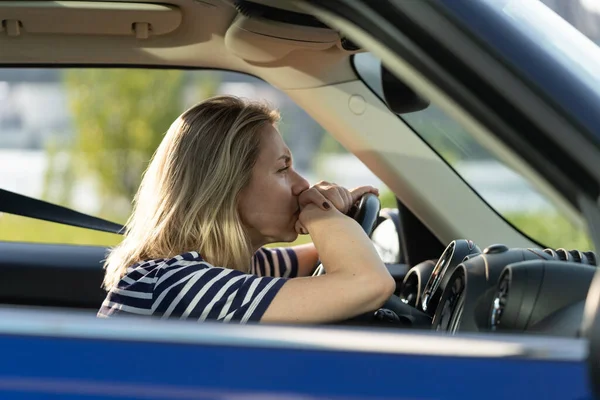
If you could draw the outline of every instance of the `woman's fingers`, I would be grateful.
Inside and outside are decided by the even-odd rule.
[[[344,196],[343,193],[344,188],[337,186],[330,186],[326,191],[322,193],[333,205],[337,209],[343,213],[345,213],[345,209],[347,208],[347,201]]]
[[[332,190],[332,195],[337,199],[333,202],[341,213],[347,214],[347,213],[352,205],[352,201],[350,193],[347,189],[341,186],[335,186],[334,190]]]
[[[363,186],[355,188],[350,191],[343,187],[332,183],[322,181],[301,193],[298,199],[300,208],[312,203],[324,210],[328,210],[333,206],[341,212],[345,214],[349,212],[353,205],[364,195],[368,193],[379,195],[379,190],[372,186]]]
[[[378,196],[380,191],[376,188],[372,186],[361,186],[350,190],[350,192],[352,199],[352,204],[356,203],[362,196],[368,193],[370,193],[374,194]]]
[[[344,193],[348,190],[334,183],[324,182],[326,181],[322,181],[311,187],[318,191],[337,209],[345,214],[351,205],[348,200],[346,193]]]
[[[331,205],[327,198],[318,190],[313,187],[301,193],[298,198],[299,205],[301,209],[307,205],[312,203],[324,210],[328,210],[331,209]]]
[[[343,194],[347,207],[344,211],[345,214],[349,214],[348,213],[351,209],[354,203],[352,196],[349,190],[343,188]]]

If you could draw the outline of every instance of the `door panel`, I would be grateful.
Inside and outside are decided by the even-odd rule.
[[[37,305],[41,306],[98,309],[105,296],[105,292],[100,288],[104,274],[103,263],[107,249],[103,247],[0,242],[0,303],[7,304]]]
[[[238,344],[167,343],[154,341],[107,340],[45,337],[3,336],[0,345],[5,350],[3,359],[11,362],[0,363],[0,397],[26,399],[77,399],[89,396],[95,399],[298,399],[505,399],[509,398],[583,400],[592,398],[588,390],[584,362],[494,357],[461,357],[437,354],[391,354],[355,351],[341,351],[331,348],[307,349],[303,346],[271,348]],[[308,342],[316,332],[298,330],[287,334],[305,334]],[[197,336],[203,337],[203,328],[198,325]],[[411,340],[398,334],[396,340]],[[377,340],[377,333],[373,332],[373,340]]]

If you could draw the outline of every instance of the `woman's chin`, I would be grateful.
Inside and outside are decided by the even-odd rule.
[[[266,238],[266,242],[269,243],[284,243],[293,242],[297,239],[299,235],[295,231],[293,232],[287,232],[283,234],[267,236]]]
[[[294,232],[286,235],[285,234],[285,238],[282,238],[281,242],[294,242],[298,237],[299,236],[298,233]]]

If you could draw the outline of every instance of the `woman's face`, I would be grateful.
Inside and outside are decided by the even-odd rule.
[[[293,169],[291,152],[284,142],[278,131],[269,124],[262,132],[260,153],[253,169],[250,183],[241,191],[238,207],[242,222],[248,230],[252,243],[255,249],[267,243],[294,241],[297,236],[295,225],[299,214],[298,197],[300,193],[309,188],[309,183]]]

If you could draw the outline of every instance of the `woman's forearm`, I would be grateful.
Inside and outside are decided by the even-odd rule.
[[[368,236],[364,232],[357,222],[335,210],[331,210],[324,212],[320,210],[314,210],[314,215],[308,215],[304,224],[310,233],[319,256],[328,274],[337,273],[346,273],[354,275],[368,273],[386,280],[390,275]]]
[[[324,211],[316,209],[304,209],[301,222],[311,235],[321,260],[327,273],[323,276],[292,279],[285,283],[263,316],[263,322],[291,322],[316,323],[340,321],[377,309],[391,296],[395,288],[395,283],[374,248],[370,240],[357,222],[335,210]]]

